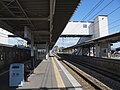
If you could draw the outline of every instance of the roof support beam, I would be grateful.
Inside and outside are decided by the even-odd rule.
[[[0,20],[34,20],[45,21],[49,21],[51,19],[47,18],[0,18]]]
[[[8,31],[9,31],[13,33],[13,32],[15,29],[13,27],[6,23],[2,21],[0,21],[0,27],[7,30]]]
[[[50,0],[50,44],[52,40],[52,1],[54,0]]]
[[[53,24],[53,15],[55,11],[55,4],[56,0],[50,0],[50,44],[52,41],[52,36]]]
[[[31,25],[35,28],[35,27],[31,21],[29,19],[27,14],[23,8],[22,7],[18,0],[15,0],[19,6],[26,17]]]
[[[54,0],[53,5],[53,16],[55,12],[56,0]]]
[[[0,3],[9,11],[7,12],[11,12],[9,13],[13,16],[15,16],[11,10],[0,0]]]

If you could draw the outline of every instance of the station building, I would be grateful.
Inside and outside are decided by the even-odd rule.
[[[78,43],[78,45],[84,42],[86,42],[101,38],[109,35],[108,32],[108,17],[105,15],[101,15],[97,16],[94,20],[95,21],[90,22],[82,21],[77,21],[69,22],[63,32],[62,35],[78,35],[80,36],[80,40],[79,38],[77,45]],[[103,57],[108,57],[108,53],[109,54],[111,49],[110,44],[111,43],[108,42],[104,43],[96,43],[94,46],[90,47],[89,45],[89,48],[87,47],[88,48],[84,47],[85,48],[81,47],[77,48],[76,52],[73,53],[76,53],[78,55],[87,55],[89,54],[90,56]],[[94,53],[93,51],[94,48]]]

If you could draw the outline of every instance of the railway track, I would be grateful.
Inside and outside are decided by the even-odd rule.
[[[116,81],[120,82],[120,77],[119,79],[120,76],[114,73],[103,69],[89,64],[77,61],[79,64],[83,66],[92,70],[105,76],[115,80]],[[74,63],[74,64],[76,63],[72,62],[70,63]],[[78,64],[77,66],[79,66]]]
[[[111,90],[109,89],[119,90],[120,88],[120,79],[118,75],[115,75],[115,73],[112,73],[108,71],[107,73],[107,71],[93,66],[85,63],[85,62],[83,63],[79,61],[81,60],[77,60],[73,57],[74,58],[71,58],[67,57],[69,58],[64,59],[66,58],[61,59],[61,63],[65,66],[70,68],[87,82],[96,89],[99,90]],[[82,69],[82,72],[80,73],[77,71],[81,71]],[[58,58],[60,58],[59,56]],[[87,90],[89,90],[88,88]],[[93,90],[92,88],[91,90]],[[73,75],[74,77],[74,74]]]
[[[67,69],[79,82],[83,87],[85,90],[113,90],[111,88],[107,87],[107,86],[96,79],[92,77],[78,68],[72,64],[64,60],[60,62],[67,68]]]
[[[77,64],[73,62],[69,62],[76,66],[80,68],[80,70],[82,66],[83,67],[87,69],[87,70],[82,69],[89,74],[102,82],[111,88],[115,90],[120,90],[120,84],[119,80],[116,79],[118,78],[120,78],[113,75],[108,75],[112,73],[109,73],[105,71],[104,71],[101,69],[97,69],[94,67],[90,67],[88,64],[88,66],[84,64]],[[112,78],[112,76],[113,76],[113,77]]]

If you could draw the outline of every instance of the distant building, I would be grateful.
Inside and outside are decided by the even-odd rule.
[[[8,44],[8,36],[5,32],[4,34],[2,30],[0,33],[0,43],[3,44]]]
[[[8,35],[13,35],[13,34],[1,28],[0,29],[0,43],[3,44],[12,45],[16,45],[20,47],[22,46],[26,46],[27,43],[28,42],[22,39],[17,37],[18,38],[9,38]]]
[[[108,35],[108,17],[103,15],[99,16],[98,15],[95,19],[95,21],[89,25],[89,34],[93,35],[92,36],[91,40],[92,39],[93,39],[106,36]]]
[[[108,17],[105,15],[100,15],[96,17],[93,22],[82,22],[84,21],[78,22],[69,22],[63,32],[62,35],[79,35],[80,37],[80,39],[79,39],[77,44],[79,44],[83,42],[88,41],[106,36],[108,36]],[[87,54],[91,55],[91,53],[92,53],[92,57],[93,55],[97,57],[105,56],[103,57],[110,56],[107,54],[109,54],[111,49],[110,44],[111,43],[103,43],[99,44],[95,44],[94,47],[91,48],[89,46],[88,48],[82,47],[77,48],[77,51],[75,53],[78,55],[89,55]],[[94,49],[94,52],[92,52],[91,51],[90,49]]]
[[[89,25],[93,22],[89,22],[81,21],[83,22],[76,21],[72,21],[74,22],[68,22],[68,23],[65,28],[63,32],[62,31],[62,35],[89,35]]]
[[[68,23],[65,28],[63,32],[62,31],[62,35],[81,35],[81,37],[78,43],[81,43],[87,40],[95,39],[96,38],[103,37],[108,35],[108,17],[105,15],[99,15],[101,16],[97,16],[93,22],[79,21],[74,21],[70,22],[72,21],[68,22]],[[90,35],[92,36],[89,36]]]

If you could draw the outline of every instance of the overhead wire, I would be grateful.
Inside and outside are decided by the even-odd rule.
[[[114,26],[110,28],[108,29],[110,30],[116,28],[120,26],[120,24]],[[106,30],[105,28],[104,30]],[[104,27],[105,27],[105,26],[104,25]],[[102,28],[103,28],[103,27],[102,26]]]
[[[89,19],[88,21],[95,17],[96,15],[102,11],[111,4],[114,0],[112,0],[100,10]]]
[[[101,10],[94,15],[95,16],[107,7],[115,0],[111,0],[108,4],[104,6]],[[79,26],[74,27],[76,28],[72,28],[75,29]],[[93,17],[89,19],[90,21]]]
[[[81,19],[84,20],[87,18],[89,17],[87,16],[90,16],[92,12],[96,10],[103,2],[105,0],[103,0],[99,1],[89,12],[85,15],[86,16]]]
[[[113,13],[119,9],[120,9],[120,6],[118,7],[109,13],[108,14],[107,16],[111,15]],[[116,20],[112,22],[109,24],[108,25],[108,26],[114,23],[118,21],[120,21],[120,19]],[[101,21],[103,21],[101,20],[99,22],[98,20],[95,24],[94,22],[94,25]],[[107,26],[107,25],[103,26],[102,28]]]
[[[86,19],[94,10],[95,12],[95,8],[96,9],[102,4],[104,0],[100,0],[92,9],[88,12],[86,16],[82,18],[82,20]],[[73,30],[76,26],[76,25],[72,28]],[[78,23],[78,25],[79,25],[79,24]]]
[[[120,6],[118,7],[108,14],[109,15],[110,15],[119,9],[120,9]]]
[[[114,21],[109,24],[110,25],[116,22],[120,21],[120,18]]]
[[[114,9],[114,10],[107,14],[109,15],[106,16],[109,16],[113,13],[119,9],[120,9],[120,6]],[[106,26],[110,25],[118,21],[120,21],[120,19],[116,20],[107,25],[103,26],[102,28]],[[120,24],[115,26],[114,26],[109,29],[109,30],[120,26]],[[94,25],[101,21],[103,20],[101,20],[96,22],[95,21]],[[110,5],[110,3],[111,3],[115,0],[112,1],[106,5]]]
[[[109,30],[120,26],[120,24],[117,25],[110,28],[109,29]]]
[[[5,5],[8,6],[16,0],[12,0],[7,4]],[[0,9],[0,11],[4,10],[6,8],[4,7]]]
[[[116,22],[120,21],[120,19],[118,19],[114,21],[109,24],[102,27],[102,28],[113,24]]]

